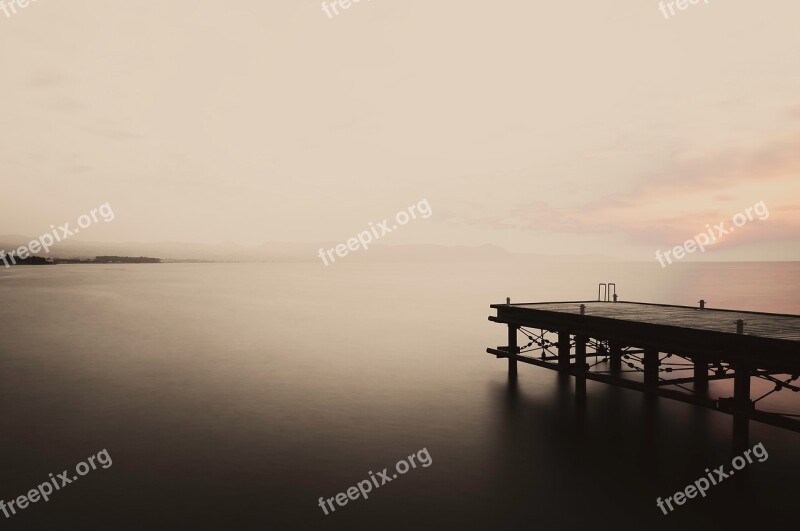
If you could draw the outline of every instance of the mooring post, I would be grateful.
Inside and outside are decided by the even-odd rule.
[[[753,407],[750,398],[750,382],[752,371],[748,363],[739,362],[734,365],[733,428],[734,450],[739,450],[748,447],[749,431],[749,419],[747,412]]]
[[[575,371],[576,377],[576,395],[579,397],[585,397],[586,393],[586,379],[585,374],[587,369],[586,354],[588,337],[583,335],[576,335],[575,340]]]
[[[708,388],[708,360],[703,356],[696,355],[692,357],[693,367],[694,391],[697,392],[705,392]]]
[[[622,346],[620,342],[616,340],[609,340],[610,367],[613,370],[620,370],[622,363]]]
[[[659,351],[657,349],[649,348],[645,348],[643,357],[644,367],[644,382],[647,387],[656,387],[658,383],[659,355]]]
[[[508,374],[510,379],[516,379],[517,375],[517,354],[518,352],[517,335],[518,326],[510,323],[508,325]]]
[[[560,330],[558,333],[558,342],[557,346],[558,364],[559,370],[565,371],[569,369],[570,361],[570,353],[571,349],[570,344],[570,335],[568,331]]]

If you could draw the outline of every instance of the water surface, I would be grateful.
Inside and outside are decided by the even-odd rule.
[[[704,475],[704,469],[730,463],[730,416],[591,382],[585,408],[575,404],[572,381],[540,368],[522,365],[517,384],[508,383],[505,362],[485,353],[485,347],[505,344],[505,329],[488,321],[489,303],[595,298],[598,281],[616,281],[622,299],[693,305],[702,297],[710,306],[800,314],[800,263],[677,264],[663,270],[656,264],[370,264],[345,262],[326,268],[319,264],[196,264],[86,265],[15,268],[0,273],[2,336],[0,340],[0,498],[10,500],[105,447],[113,459],[111,468],[96,471],[5,521],[19,529],[411,529],[718,529],[762,510],[786,525],[797,511],[800,435],[752,422],[751,442],[764,444],[770,459],[751,465],[742,480],[730,480],[664,517],[655,505],[656,496],[667,497]],[[417,468],[326,517],[316,504],[425,447],[434,461],[429,468]],[[770,397],[772,409],[797,409],[798,395],[785,390]]]

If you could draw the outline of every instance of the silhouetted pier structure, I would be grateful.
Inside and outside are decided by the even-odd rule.
[[[518,361],[570,374],[576,378],[576,393],[579,398],[585,397],[587,379],[593,380],[682,401],[731,414],[734,418],[734,439],[740,442],[748,440],[749,419],[800,432],[800,416],[756,409],[756,402],[771,393],[782,390],[800,391],[795,382],[800,374],[800,316],[768,313],[706,308],[704,300],[696,307],[618,301],[615,292],[612,300],[526,303],[490,305],[498,312],[488,320],[508,325],[508,345],[495,348],[488,348],[486,352],[508,360],[509,377],[516,378]],[[709,380],[733,379],[733,396],[711,398],[708,387]],[[750,378],[761,378],[775,385],[773,391],[755,400],[751,399]],[[683,371],[692,376],[671,377]],[[638,377],[630,378],[623,375],[634,373]],[[605,299],[610,299],[607,289]]]

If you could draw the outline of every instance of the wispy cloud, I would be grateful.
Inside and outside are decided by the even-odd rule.
[[[800,187],[800,132],[771,141],[754,149],[731,149],[704,152],[700,151],[677,153],[666,162],[665,167],[642,176],[628,193],[608,195],[583,204],[560,207],[545,200],[522,203],[502,215],[478,216],[451,214],[450,219],[469,225],[498,230],[512,229],[572,234],[623,233],[633,243],[657,245],[686,238],[703,229],[708,224],[725,220],[742,208],[765,199],[774,215],[770,219],[768,230],[758,230],[757,241],[767,241],[796,239],[800,233],[800,210],[788,201],[793,191]],[[743,231],[739,237],[729,239],[724,245],[744,245],[757,240],[753,232]]]

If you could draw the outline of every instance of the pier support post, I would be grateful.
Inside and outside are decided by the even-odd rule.
[[[694,391],[697,393],[705,393],[708,389],[708,360],[702,356],[696,355],[692,357],[693,365]]]
[[[586,395],[586,381],[585,374],[587,365],[586,356],[588,337],[583,335],[577,335],[575,338],[575,360],[576,382],[576,396],[583,399]]]
[[[622,346],[620,342],[615,340],[609,340],[610,370],[620,370],[622,365]]]
[[[659,355],[659,351],[657,349],[649,348],[645,348],[643,357],[644,359],[644,382],[646,386],[655,388],[658,383]]]
[[[558,331],[558,342],[557,346],[558,364],[559,370],[565,371],[569,369],[570,361],[570,335],[568,331]]]
[[[734,369],[733,428],[734,450],[737,451],[747,448],[749,436],[749,418],[746,412],[753,407],[750,397],[750,382],[752,370],[749,364],[739,362],[734,365]]]
[[[517,333],[518,327],[512,324],[508,324],[508,374],[510,379],[517,379],[517,356],[518,352]]]

